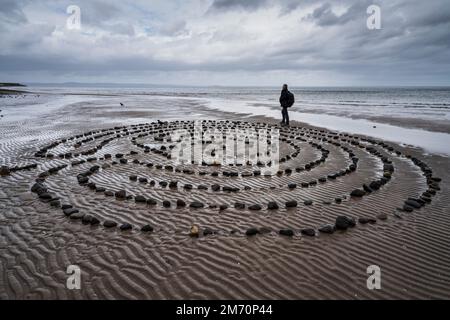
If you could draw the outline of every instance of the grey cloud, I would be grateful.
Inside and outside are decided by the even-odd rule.
[[[269,2],[266,0],[214,0],[214,1],[211,5],[210,10],[215,11],[213,10],[223,11],[221,10],[238,9],[244,9],[248,10],[257,9],[267,4]]]

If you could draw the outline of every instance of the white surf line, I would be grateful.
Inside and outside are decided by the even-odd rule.
[[[428,152],[441,155],[450,156],[450,134],[438,132],[434,132],[418,129],[410,129],[371,121],[362,119],[354,119],[336,116],[296,112],[294,107],[290,109],[289,115],[291,120],[307,123],[314,126],[321,127],[337,131],[356,134],[360,134],[382,139],[388,141],[415,146],[423,149]],[[260,106],[249,106],[246,102],[214,99],[210,99],[209,108],[217,110],[238,113],[249,114],[257,116],[264,116],[277,119],[281,119],[281,110],[274,110],[268,107]]]

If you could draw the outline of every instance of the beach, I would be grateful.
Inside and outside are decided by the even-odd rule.
[[[258,100],[242,92],[230,101],[221,89],[205,94],[205,90],[163,89],[148,90],[27,88],[32,94],[0,100],[3,117],[0,121],[0,165],[14,170],[0,177],[0,299],[450,299],[450,202],[447,196],[450,190],[449,132],[447,90],[439,101],[420,102],[418,114],[385,111],[359,117],[371,100],[347,99],[345,109],[320,109],[319,105],[338,100],[328,97],[318,102],[312,96],[320,93],[296,91],[298,109],[292,109],[291,128],[278,127],[280,112],[275,101],[260,94]],[[289,158],[280,164],[281,173],[269,178],[255,174],[257,168],[244,166],[220,167],[185,165],[177,172],[176,167],[164,154],[149,150],[163,145],[151,139],[157,133],[170,134],[175,128],[188,127],[199,120],[209,127],[278,128],[284,141],[280,144],[280,156]],[[81,290],[67,290],[68,265],[78,265],[81,270]],[[369,290],[367,286],[367,268],[374,265],[381,269],[381,290]],[[329,233],[318,230],[325,225],[334,225],[338,216],[352,217],[355,225]],[[54,197],[47,201],[31,190],[38,178]],[[384,181],[379,187],[367,189],[362,197],[351,196],[351,192],[375,181]],[[425,193],[423,205],[410,211],[404,204],[409,198],[420,199]],[[65,203],[78,210],[79,219],[63,211]],[[99,219],[99,225],[81,222],[85,214]],[[201,229],[198,237],[189,236],[193,224]],[[80,182],[79,176],[87,171],[90,185]],[[158,183],[174,181],[180,185],[174,188]],[[114,221],[118,225],[107,229],[104,221]],[[277,202],[279,209],[268,209],[269,202]],[[292,230],[293,236],[280,234],[280,230]],[[140,230],[145,225],[153,227],[151,233]],[[116,197],[122,189],[131,197]],[[131,230],[120,230],[126,222],[132,226]],[[363,106],[355,111],[348,104]],[[141,194],[146,198],[144,202],[136,200]],[[240,190],[223,191],[224,186]],[[213,184],[223,188],[214,192]],[[400,103],[411,106],[414,100]],[[247,231],[257,229],[255,236]],[[235,171],[237,176],[224,174]],[[286,205],[295,200],[295,206]]]

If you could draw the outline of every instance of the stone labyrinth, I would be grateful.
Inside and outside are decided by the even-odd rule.
[[[271,164],[260,161],[239,165],[199,164],[177,164],[170,156],[176,142],[171,140],[171,133],[178,128],[194,134],[194,121],[158,122],[96,130],[55,141],[36,151],[34,163],[20,167],[1,167],[2,176],[13,175],[19,171],[27,171],[32,175],[31,192],[52,210],[66,216],[72,223],[81,223],[90,228],[100,229],[104,228],[139,233],[173,232],[196,237],[235,235],[255,236],[272,235],[314,237],[324,233],[342,232],[357,225],[363,225],[367,228],[376,223],[386,223],[390,216],[399,218],[408,213],[421,210],[431,202],[439,188],[440,178],[434,176],[431,168],[421,160],[406,154],[381,141],[331,131],[298,127],[283,127],[262,123],[230,121],[201,121],[203,129],[279,129],[279,170],[272,177],[264,176],[264,167]],[[400,204],[389,198],[393,193],[402,195]],[[203,148],[211,143],[211,137],[205,135],[202,139]]]

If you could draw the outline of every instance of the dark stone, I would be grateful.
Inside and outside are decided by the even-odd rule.
[[[270,228],[266,227],[262,227],[260,228],[259,229],[259,233],[262,234],[267,234],[272,232],[272,230]]]
[[[189,207],[197,209],[199,208],[203,208],[204,206],[204,204],[200,202],[196,201],[193,202],[189,205],[191,206]]]
[[[63,210],[69,209],[74,207],[73,206],[68,204],[63,204],[61,207],[62,211]]]
[[[193,186],[190,184],[185,184],[184,187],[184,189],[189,190],[193,189]]]
[[[178,187],[178,181],[170,181],[169,186],[168,184],[169,188],[174,189]]]
[[[163,207],[168,208],[171,206],[171,202],[167,200],[164,200],[162,204],[163,204]]]
[[[289,201],[288,200],[285,204],[286,208],[290,208],[297,207],[297,201],[293,200]]]
[[[359,223],[361,224],[365,224],[369,223],[369,218],[364,217],[360,217],[358,220]]]
[[[315,230],[311,228],[305,228],[307,229],[302,229],[301,232],[302,235],[313,236],[315,236]]]
[[[184,207],[186,206],[186,202],[180,199],[178,199],[176,203],[177,205],[177,207]]]
[[[135,197],[135,202],[138,203],[146,203],[147,201],[148,200],[144,197],[145,196],[139,195]]]
[[[356,225],[353,219],[345,216],[339,216],[336,218],[335,225],[336,229],[341,230],[345,230]]]
[[[238,202],[237,201],[234,205],[235,208],[238,209],[245,209],[245,204]]]
[[[289,189],[295,189],[297,186],[297,184],[293,183],[289,183],[288,186]]]
[[[82,219],[82,223],[85,224],[91,224],[92,219],[93,217],[91,215],[87,214],[88,215],[84,215]]]
[[[131,230],[132,229],[132,225],[128,223],[125,223],[120,226],[120,230],[124,231],[129,230]]]
[[[142,232],[153,232],[154,228],[153,230],[153,227],[147,224],[148,225],[143,226],[141,229]]]
[[[407,212],[411,212],[415,209],[414,208],[406,204],[403,206],[403,211]]]
[[[100,222],[96,217],[92,217],[91,221],[90,222],[91,225],[96,225],[100,224]]]
[[[342,199],[337,197],[336,199],[335,197],[335,202],[339,204],[342,203]]]
[[[130,181],[137,181],[137,176],[135,175],[133,175],[129,177]]]
[[[64,209],[63,211],[64,215],[69,216],[71,215],[79,212],[79,210],[74,208],[67,208],[69,209]]]
[[[416,200],[409,199],[405,201],[405,204],[411,207],[418,209],[422,207],[422,205]]]
[[[258,210],[261,210],[262,208],[259,204],[255,204],[248,207],[249,210],[256,210],[254,211]]]
[[[334,233],[335,229],[336,229],[334,225],[327,224],[329,225],[324,225],[319,228],[318,231],[322,233],[330,234]]]
[[[114,192],[112,191],[106,191],[105,190],[104,195],[110,197],[114,196]]]
[[[0,176],[7,176],[11,174],[11,170],[7,167],[5,166],[1,166],[0,169]]]
[[[386,220],[388,218],[387,214],[383,213],[379,213],[377,216],[378,219],[381,220]]]
[[[117,226],[117,223],[113,221],[109,220],[106,220],[103,224],[104,227],[109,228],[113,228]]]
[[[55,207],[59,207],[60,205],[60,200],[53,200],[51,201],[50,202],[50,206]]]
[[[216,184],[212,184],[214,185],[211,185],[211,190],[214,191],[219,191],[220,189],[220,185]]]
[[[139,177],[138,181],[141,183],[147,183],[148,181],[148,179],[144,177]]]
[[[147,204],[150,205],[156,205],[157,203],[158,202],[154,199],[147,199]]]
[[[225,204],[221,204],[223,205],[220,205],[219,210],[222,211],[227,209],[228,207],[229,206]]]
[[[356,189],[352,191],[350,195],[353,197],[362,197],[367,193],[363,190],[359,189]]]
[[[125,190],[122,190],[115,192],[115,197],[121,199],[125,199],[127,197],[126,192]]]
[[[279,234],[285,236],[291,237],[295,235],[294,234],[293,230],[289,229],[281,229],[280,231],[279,229]]]
[[[77,220],[81,219],[86,215],[80,212],[76,212],[78,213],[74,213],[70,215],[70,219]]]
[[[273,201],[272,201],[268,203],[268,209],[270,210],[274,210],[279,209],[279,207],[277,203]]]
[[[312,205],[313,203],[313,201],[311,200],[305,200],[304,203],[304,205]]]
[[[197,189],[198,187],[198,190],[206,190],[209,188],[205,185],[198,185]]]
[[[253,236],[259,233],[259,230],[256,228],[251,228],[247,229],[245,234],[248,236]]]
[[[368,193],[374,192],[373,191],[370,187],[365,184],[363,184],[363,190]]]
[[[212,235],[215,233],[214,231],[208,228],[205,228],[203,231],[203,235],[205,236]]]

